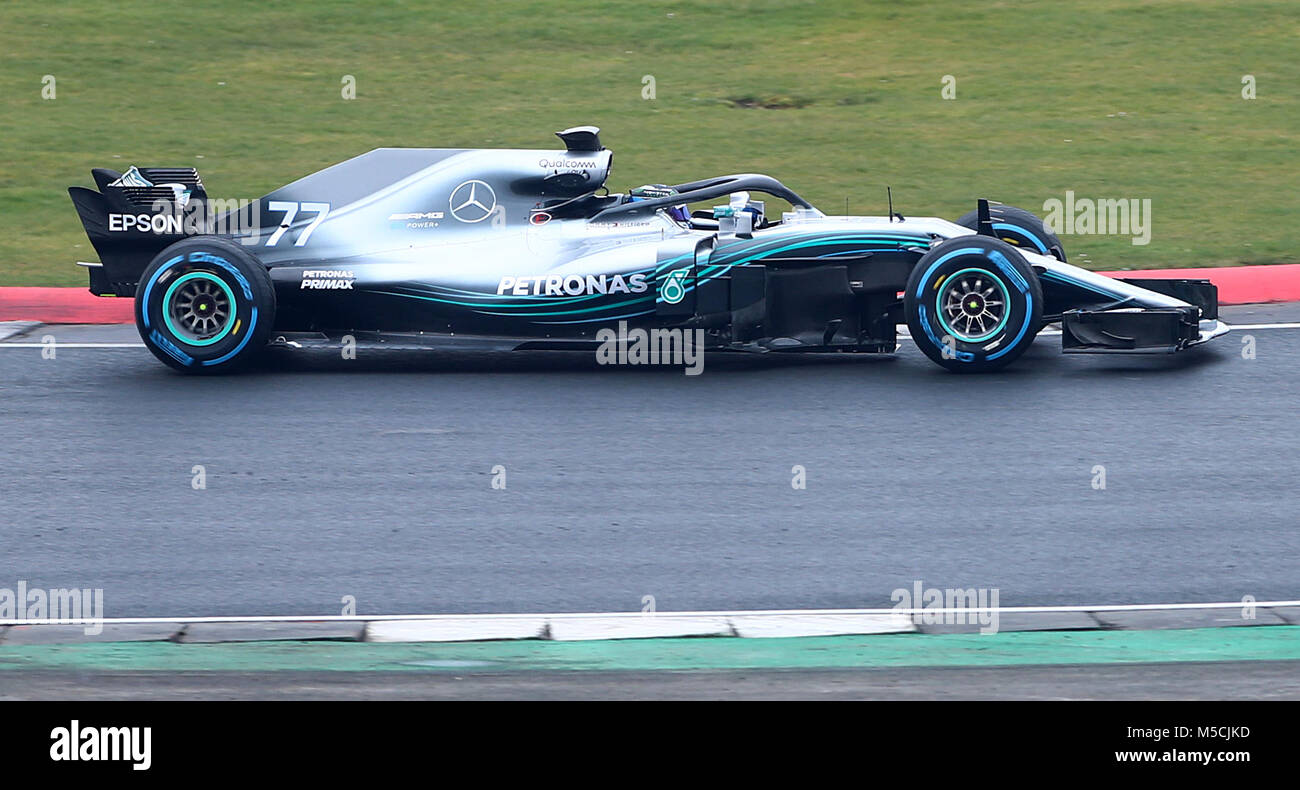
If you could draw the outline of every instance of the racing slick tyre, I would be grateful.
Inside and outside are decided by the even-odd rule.
[[[1031,212],[1023,209],[990,202],[990,217],[997,237],[1017,247],[1046,255],[1051,255],[1061,262],[1066,262],[1066,254],[1061,240],[1046,225],[1043,220]],[[958,224],[969,229],[978,231],[978,211],[971,211],[957,220]]]
[[[214,373],[231,371],[246,364],[265,348],[275,317],[275,293],[266,267],[240,245],[225,238],[199,236],[179,241],[160,252],[146,268],[138,284],[135,300],[135,322],[145,344],[159,360],[185,373]]]
[[[1039,278],[1025,259],[1011,244],[984,236],[961,236],[944,241],[925,254],[912,269],[904,296],[907,323],[913,340],[929,358],[946,369],[957,372],[982,372],[1001,368],[1018,358],[1032,343],[1041,325],[1043,298]]]

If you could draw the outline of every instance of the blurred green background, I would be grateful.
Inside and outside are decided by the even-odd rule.
[[[902,213],[956,217],[985,196],[1041,212],[1048,198],[1151,198],[1152,242],[1135,247],[1127,236],[1066,236],[1072,260],[1099,269],[1296,261],[1300,144],[1300,3],[1256,2],[834,2],[757,0],[716,3],[632,1],[456,3],[390,2],[60,2],[9,1],[0,11],[0,285],[83,285],[75,260],[94,260],[65,191],[68,185],[90,185],[90,167],[197,166],[212,197],[253,198],[321,167],[380,146],[552,148],[555,129],[593,123],[616,154],[611,189],[743,171],[767,171],[830,212],[884,214],[886,183]],[[342,99],[343,75],[356,77],[356,100]],[[1257,99],[1242,99],[1243,75],[1256,78]],[[955,78],[956,99],[941,99],[944,75]],[[43,76],[55,77],[56,98],[42,99]],[[643,99],[645,76],[654,77],[655,99]]]

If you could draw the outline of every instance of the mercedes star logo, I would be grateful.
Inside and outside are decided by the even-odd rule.
[[[449,203],[451,213],[459,221],[469,223],[479,222],[490,216],[496,207],[496,197],[493,188],[483,181],[475,179],[466,181],[457,186],[452,192]]]

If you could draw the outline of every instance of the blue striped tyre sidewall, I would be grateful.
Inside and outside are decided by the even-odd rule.
[[[1032,342],[1041,324],[1043,297],[1037,275],[1016,248],[1000,240],[982,236],[961,236],[946,241],[927,252],[912,269],[904,299],[908,325],[914,342],[929,358],[948,370],[959,372],[982,372],[1000,368],[1017,359]],[[981,296],[1006,295],[1003,315],[989,319],[996,327],[967,335],[955,330],[943,314],[945,291],[960,275],[989,288]]]
[[[135,310],[137,327],[145,344],[156,357],[175,369],[191,373],[213,373],[231,370],[250,362],[264,348],[275,317],[274,291],[265,266],[239,245],[226,239],[214,237],[193,237],[176,243],[159,253],[145,270],[137,287]],[[176,283],[188,280],[208,280],[219,284],[219,292],[233,297],[232,316],[217,335],[200,339],[181,331],[168,312],[168,296],[173,294]]]

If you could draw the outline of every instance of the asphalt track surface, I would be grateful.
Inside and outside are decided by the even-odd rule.
[[[28,670],[0,674],[0,700],[211,700],[215,699],[316,700],[648,700],[748,699],[753,700],[1057,700],[1080,699],[1129,700],[1300,700],[1300,676],[1293,661],[1248,661],[1097,666],[941,667],[663,672],[580,671],[523,673],[445,672],[405,672],[257,671],[235,672],[77,671]]]
[[[265,370],[235,377],[193,378],[171,373],[142,348],[58,348],[53,360],[34,348],[0,349],[0,586],[104,588],[105,616],[339,614],[343,596],[355,596],[357,613],[637,611],[649,595],[659,610],[889,607],[895,588],[997,587],[1002,606],[1294,599],[1300,596],[1297,328],[1237,332],[1175,357],[1061,356],[1058,337],[1043,336],[1020,362],[1002,374],[974,377],[943,373],[906,341],[896,357],[710,357],[697,378],[673,369],[600,367],[588,354],[452,355],[383,352],[344,361],[329,353],[277,352]],[[20,339],[137,341],[133,328],[43,328]],[[1225,309],[1230,324],[1300,321],[1300,305]],[[793,466],[806,467],[807,490],[791,488]],[[1243,359],[1243,333],[1255,337],[1256,359]],[[491,487],[496,465],[506,467],[506,490]],[[206,489],[192,488],[194,466],[205,468]],[[1106,489],[1093,488],[1097,465],[1105,466]]]

